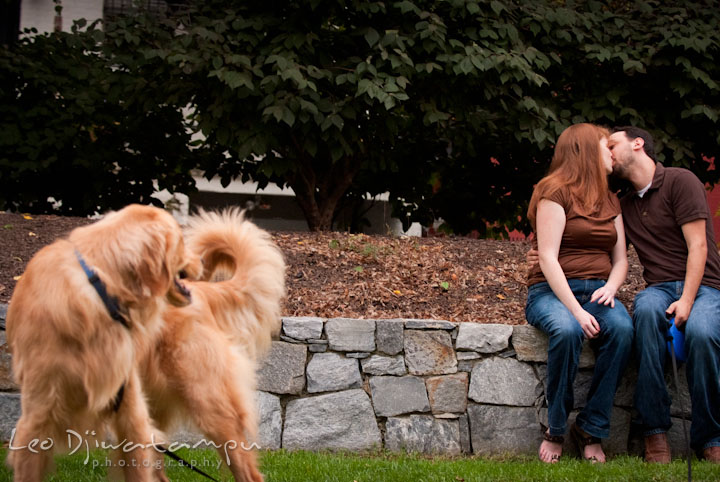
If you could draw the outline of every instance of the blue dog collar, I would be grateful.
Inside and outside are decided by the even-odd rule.
[[[95,271],[89,267],[79,251],[75,250],[76,256],[88,279],[102,300],[108,311],[112,319],[120,323],[127,328],[130,328],[125,317],[121,314],[119,304],[116,298],[110,296],[107,292],[106,286]]]

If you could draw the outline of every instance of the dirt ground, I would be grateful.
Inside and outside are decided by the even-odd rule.
[[[345,317],[362,319],[399,318],[436,319],[461,322],[524,324],[524,305],[527,292],[525,284],[526,271],[525,254],[530,246],[527,242],[474,239],[462,237],[439,237],[427,238],[356,235],[345,233],[272,232],[273,238],[285,255],[287,266],[287,295],[283,311],[284,316]],[[78,226],[93,222],[85,218],[44,215],[25,215],[0,212],[0,302],[9,303],[14,287],[29,260],[39,249]],[[642,287],[641,270],[638,260],[631,249],[629,277],[618,296],[630,309],[634,294]]]

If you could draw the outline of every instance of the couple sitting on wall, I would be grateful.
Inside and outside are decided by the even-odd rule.
[[[606,461],[600,440],[609,436],[610,415],[617,386],[632,351],[638,362],[638,377],[634,402],[645,440],[645,461],[669,464],[671,456],[667,433],[671,425],[669,396],[664,377],[664,364],[668,354],[666,340],[672,317],[678,329],[685,331],[687,358],[686,370],[692,405],[691,445],[703,458],[720,464],[720,262],[704,188],[698,178],[686,169],[666,167],[654,160],[653,139],[647,131],[634,127],[615,128],[613,133],[593,124],[577,124],[566,129],[558,139],[549,172],[536,186],[527,213],[535,233],[534,248],[529,254],[527,321],[549,335],[546,389],[548,422],[538,454],[542,462],[553,463],[560,459],[569,412],[573,407],[573,385],[584,338],[589,338],[597,350],[596,363],[587,402],[568,431],[584,458],[598,463]],[[636,296],[632,319],[615,294],[627,276],[626,240],[633,245],[643,266],[647,288]],[[630,182],[632,190],[620,199],[609,191],[607,178],[611,173]]]

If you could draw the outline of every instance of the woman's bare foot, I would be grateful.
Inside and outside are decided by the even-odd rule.
[[[543,435],[544,440],[541,444],[538,452],[539,458],[542,462],[552,464],[558,462],[560,457],[562,454],[562,449],[564,438],[561,436],[552,436],[546,431]]]
[[[593,463],[606,463],[606,458],[599,438],[590,435],[583,431],[575,423],[571,428],[571,436],[575,441],[579,449],[582,453],[583,458]]]
[[[606,463],[606,458],[602,448],[601,444],[589,444],[584,447],[583,457],[592,463]]]

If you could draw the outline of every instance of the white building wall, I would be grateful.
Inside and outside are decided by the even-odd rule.
[[[55,4],[52,0],[24,0],[21,2],[20,21],[20,29],[35,27],[40,32],[50,32],[54,30]],[[90,22],[102,18],[103,12],[103,0],[62,0],[62,31],[69,31],[72,25],[73,20],[77,19],[84,18]]]

